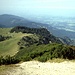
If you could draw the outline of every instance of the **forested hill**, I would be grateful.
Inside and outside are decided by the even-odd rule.
[[[20,26],[15,26],[17,27],[12,28],[10,32],[13,33],[11,32],[16,32],[16,33],[20,32],[25,33],[30,33],[40,35],[43,40],[47,42],[46,43],[52,42],[61,43],[62,43],[59,39],[52,35],[47,29],[43,28],[32,28]]]
[[[17,26],[13,28],[10,32],[15,32],[13,31],[18,32],[27,33],[38,34],[45,37],[50,35],[50,33],[47,29],[43,28],[31,28],[23,26]]]

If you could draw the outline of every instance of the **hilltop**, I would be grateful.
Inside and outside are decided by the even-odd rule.
[[[21,26],[17,26],[13,28],[0,28],[0,32],[1,32],[0,34],[2,41],[0,41],[0,65],[4,64],[8,65],[6,64],[14,64],[19,62],[22,61],[39,60],[37,61],[45,62],[49,60],[52,60],[53,58],[68,59],[70,60],[75,59],[75,48],[74,46],[70,46],[66,45],[58,38],[52,35],[47,29],[43,28],[32,28]],[[8,37],[10,38],[7,38]]]

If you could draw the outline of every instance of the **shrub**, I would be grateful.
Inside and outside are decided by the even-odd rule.
[[[0,65],[6,65],[11,64],[15,64],[21,61],[20,60],[20,59],[14,57],[10,57],[8,54],[6,57],[1,56],[0,59]]]
[[[46,62],[47,61],[47,57],[41,56],[42,57],[38,57],[38,61],[42,62]]]
[[[23,61],[29,61],[33,59],[29,56],[25,56],[23,57],[22,58]]]

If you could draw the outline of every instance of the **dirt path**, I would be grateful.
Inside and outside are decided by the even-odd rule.
[[[75,75],[75,62],[70,62],[66,61],[61,63],[51,63],[49,62],[43,63],[36,61],[31,61],[27,62],[24,62],[20,64],[16,64],[21,66],[17,67],[14,69],[10,71],[9,70],[7,75]]]

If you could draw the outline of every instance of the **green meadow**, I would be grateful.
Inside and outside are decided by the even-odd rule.
[[[8,55],[12,56],[16,54],[17,53],[19,49],[19,45],[17,44],[23,36],[28,36],[32,34],[24,34],[20,32],[18,33],[13,32],[15,33],[10,33],[11,28],[0,28],[0,35],[5,36],[10,36],[12,37],[4,41],[0,42],[0,56],[4,56]]]

